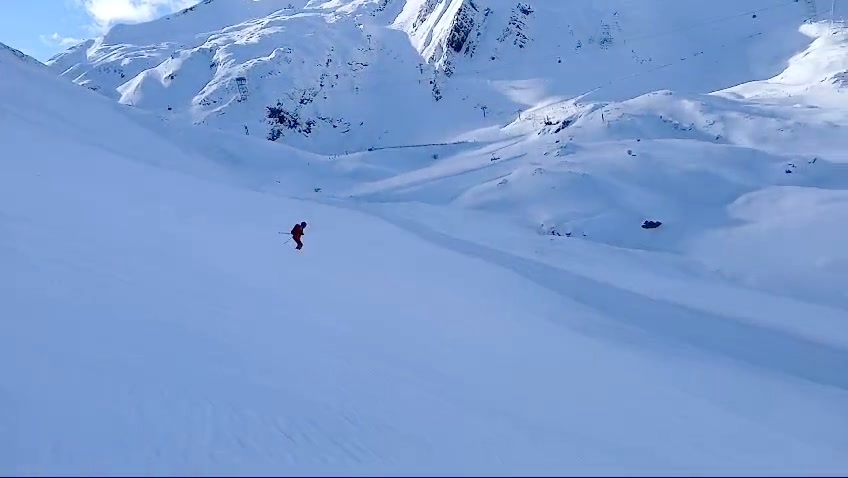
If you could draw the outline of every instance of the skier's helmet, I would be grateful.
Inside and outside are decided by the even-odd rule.
[[[308,224],[304,221],[299,224],[303,227],[306,227],[307,225]]]

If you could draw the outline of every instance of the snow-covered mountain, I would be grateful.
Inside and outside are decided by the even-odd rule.
[[[56,72],[126,104],[234,132],[279,139],[297,147],[332,155],[378,147],[455,141],[457,133],[509,123],[523,110],[558,99],[588,93],[594,99],[621,100],[663,88],[685,93],[705,93],[780,72],[786,59],[805,44],[796,26],[826,8],[824,1],[729,0],[706,2],[630,1],[557,2],[533,0],[208,0],[186,10],[145,24],[115,26],[105,36],[81,44],[47,62]]]
[[[806,20],[829,6],[810,1],[682,2],[659,1],[526,2],[421,0],[301,2],[208,0],[190,9],[146,24],[116,26],[104,37],[85,42],[44,65],[0,44],[0,474],[120,474],[483,475],[488,474],[845,475],[848,390],[848,115],[845,99],[848,28]],[[298,221],[308,220],[304,251],[294,251],[284,234]],[[234,81],[245,77],[244,99]]]
[[[391,172],[395,162],[381,150],[336,161],[292,150],[267,141],[169,122],[57,79],[43,68],[0,49],[0,229],[0,470],[13,475],[75,474],[462,474],[839,474],[848,468],[844,449],[848,392],[848,330],[837,284],[800,299],[717,273],[698,262],[712,253],[733,261],[734,267],[781,271],[773,262],[789,262],[797,276],[769,278],[791,286],[826,285],[829,276],[803,275],[819,266],[843,277],[848,202],[844,171],[830,160],[798,165],[797,178],[822,186],[765,187],[734,202],[732,227],[697,236],[713,248],[700,255],[632,250],[581,239],[535,235],[520,227],[507,229],[493,206],[486,214],[458,207],[328,198],[303,186],[322,180],[334,191],[368,184],[368,177],[396,177],[395,187],[413,178]],[[645,198],[638,182],[627,184],[620,179],[628,170],[659,188],[672,181],[693,212],[734,199],[728,183],[759,187],[774,179],[769,156],[750,150],[708,146],[698,138],[643,142],[635,157],[613,153],[621,146],[611,129],[609,155],[591,163],[580,152],[602,148],[588,140],[541,169],[506,176],[513,198],[563,183],[553,164],[573,168],[571,187],[584,190],[582,202]],[[411,155],[405,163],[427,163],[408,193],[448,199],[459,184],[472,185],[480,178],[451,169],[475,162],[473,155],[442,164]],[[622,113],[692,105],[683,111],[695,115],[694,100],[652,95],[620,104]],[[304,251],[290,250],[277,232],[302,219],[309,220]],[[682,222],[644,233],[658,238],[692,225]],[[432,175],[448,178],[438,186],[421,188]],[[493,193],[494,187],[464,195],[468,201]],[[630,117],[631,126],[651,127],[645,117]],[[672,162],[668,148],[685,154]],[[733,104],[717,97],[712,108]],[[798,115],[825,115],[814,108]],[[653,124],[658,136],[668,125]]]

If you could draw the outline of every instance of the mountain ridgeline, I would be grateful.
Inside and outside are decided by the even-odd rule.
[[[796,31],[799,24],[827,9],[824,0],[777,2],[773,0],[686,2],[615,0],[575,2],[528,0],[300,0],[206,0],[193,7],[147,23],[115,26],[101,38],[85,41],[47,62],[58,73],[120,102],[177,119],[283,142],[318,153],[335,154],[380,147],[453,141],[459,132],[502,126],[515,120],[524,109],[579,95],[595,100],[622,100],[661,88],[684,92],[707,92],[778,73],[805,39]],[[439,118],[422,129],[421,118]]]

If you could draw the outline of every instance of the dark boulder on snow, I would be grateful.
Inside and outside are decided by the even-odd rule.
[[[659,221],[645,220],[641,226],[644,229],[652,229],[657,228],[663,223]]]

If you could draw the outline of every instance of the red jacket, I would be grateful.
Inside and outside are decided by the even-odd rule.
[[[300,224],[296,224],[291,231],[292,236],[297,239],[304,235],[303,229],[301,225]]]

